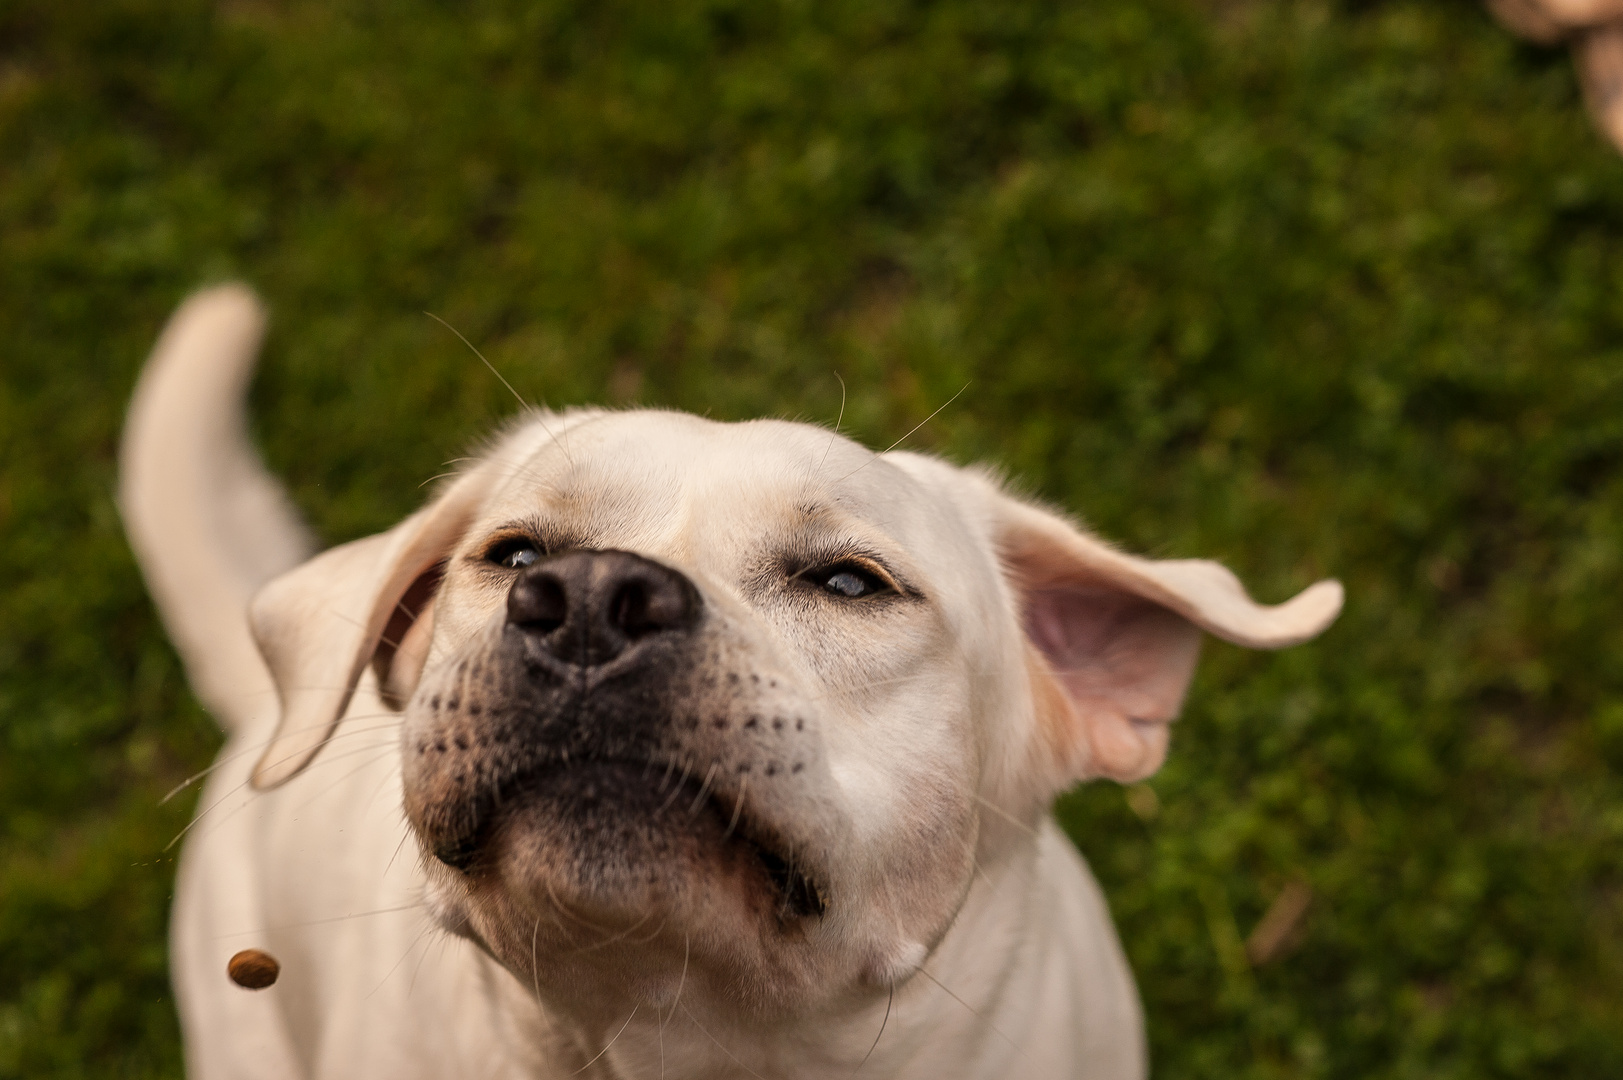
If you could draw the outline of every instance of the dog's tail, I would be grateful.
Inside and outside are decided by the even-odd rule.
[[[252,594],[267,580],[309,557],[316,547],[281,485],[265,470],[248,438],[243,406],[265,324],[264,310],[250,290],[238,284],[202,290],[185,301],[164,329],[137,384],[125,426],[120,455],[119,504],[131,544],[161,618],[182,657],[195,694],[228,730],[240,729],[251,715],[275,709],[274,688],[248,628],[247,607]]]

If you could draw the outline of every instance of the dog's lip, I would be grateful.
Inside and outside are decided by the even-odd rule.
[[[705,813],[725,823],[721,842],[741,845],[751,851],[779,900],[777,915],[782,922],[824,916],[829,906],[829,893],[820,876],[791,853],[794,847],[778,830],[747,811],[738,800],[738,793],[701,780],[686,769],[667,799],[669,805],[704,803],[692,816]],[[520,771],[502,783],[498,795],[476,815],[472,827],[454,837],[449,837],[432,847],[435,858],[455,870],[467,872],[476,864],[490,820],[500,806],[562,773],[598,769],[635,769],[647,776],[675,771],[675,763],[626,757],[558,756]]]

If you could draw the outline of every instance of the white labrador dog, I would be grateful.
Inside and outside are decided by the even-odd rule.
[[[703,1077],[1134,1078],[1146,1072],[1141,1006],[1098,885],[1047,811],[1053,796],[1082,779],[1143,779],[1160,765],[1205,631],[1251,648],[1277,649],[1316,636],[1339,612],[1342,588],[1322,581],[1281,606],[1258,606],[1226,569],[1207,561],[1151,561],[1122,553],[980,473],[910,452],[877,455],[822,428],[776,421],[725,424],[663,411],[534,413],[521,417],[398,527],[318,554],[246,439],[241,407],[264,319],[251,293],[229,285],[190,298],[163,333],[136,392],[124,441],[121,500],[132,543],[197,693],[230,732],[182,856],[171,939],[190,1072],[202,1078]],[[255,994],[226,981],[227,957],[249,945],[280,958],[281,981]]]

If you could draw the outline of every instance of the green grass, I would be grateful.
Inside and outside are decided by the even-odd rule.
[[[997,463],[1137,550],[1223,559],[1270,601],[1327,574],[1347,582],[1348,611],[1319,643],[1274,656],[1211,645],[1152,800],[1098,784],[1065,798],[1061,815],[1104,881],[1143,989],[1158,1077],[1602,1077],[1623,1072],[1623,162],[1588,129],[1564,54],[1520,47],[1466,2],[1357,4],[1096,0],[1086,5],[988,0],[669,0],[648,4],[270,0],[0,0],[0,1041],[0,1077],[173,1077],[181,1069],[163,948],[173,836],[192,805],[158,800],[218,745],[146,601],[111,502],[120,415],[146,348],[175,301],[199,283],[240,276],[264,292],[275,320],[254,411],[265,452],[323,536],[336,542],[385,526],[418,502],[420,483],[512,407],[504,389],[424,309],[454,322],[529,396],[557,404],[635,399],[733,418],[772,413],[832,421],[847,385],[846,427],[884,446],[970,384],[910,445]],[[1300,878],[1317,896],[1293,952],[1253,970],[1237,947],[1287,880]]]

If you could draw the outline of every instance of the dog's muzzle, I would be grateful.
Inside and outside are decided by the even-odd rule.
[[[405,800],[408,816],[433,857],[454,870],[478,874],[493,826],[525,815],[599,865],[604,852],[665,860],[677,836],[730,866],[742,855],[769,886],[782,919],[821,915],[827,903],[802,839],[785,836],[779,822],[815,814],[807,769],[818,767],[819,744],[795,698],[780,690],[782,674],[713,670],[714,646],[706,641],[706,607],[696,585],[681,572],[636,554],[615,550],[576,550],[526,566],[509,587],[504,622],[482,645],[431,674],[417,691],[406,749]],[[783,816],[761,812],[763,805],[790,806]]]

